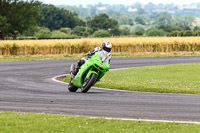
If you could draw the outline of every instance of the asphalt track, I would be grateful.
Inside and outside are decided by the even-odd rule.
[[[177,121],[200,122],[200,95],[174,94],[150,93],[144,92],[117,91],[92,88],[88,93],[80,93],[80,90],[76,93],[70,93],[67,89],[66,85],[52,81],[51,78],[58,75],[69,73],[70,64],[75,62],[78,60],[50,60],[46,61],[24,61],[0,62],[0,112],[8,111],[23,112],[49,113],[54,114],[79,115],[83,116],[104,117],[114,118],[135,119],[162,120]],[[200,57],[162,57],[158,58],[128,58],[112,59],[111,64],[112,69],[122,68],[137,67],[159,65],[200,62]]]

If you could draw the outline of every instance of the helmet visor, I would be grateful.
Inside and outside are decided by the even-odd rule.
[[[103,47],[103,51],[104,50],[108,52],[112,51],[111,50],[111,48]]]

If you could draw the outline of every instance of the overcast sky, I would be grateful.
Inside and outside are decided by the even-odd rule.
[[[65,5],[78,5],[83,4],[81,5],[93,4],[91,5],[96,4],[100,3],[99,2],[107,4],[118,4],[131,5],[137,2],[139,2],[146,4],[146,3],[151,2],[156,4],[160,3],[164,3],[164,4],[168,3],[183,4],[189,4],[195,2],[200,2],[200,0],[162,0],[164,1],[160,0],[142,0],[143,1],[141,2],[141,0],[40,0],[41,1],[47,4],[62,5],[60,4]]]

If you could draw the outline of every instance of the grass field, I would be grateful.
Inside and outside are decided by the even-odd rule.
[[[18,56],[14,57],[0,57],[0,61],[24,61],[39,60],[55,60],[70,59],[78,59],[81,57],[77,56],[35,56],[29,57],[23,56],[21,57]]]
[[[167,65],[159,66],[152,66],[135,68],[122,70],[111,71],[105,74],[105,75],[95,86],[99,87],[117,89],[125,90],[138,91],[150,92],[171,93],[183,93],[196,94],[200,94],[200,63],[192,63],[188,64]],[[65,79],[66,82],[68,82],[70,78],[68,75]]]
[[[109,40],[113,45],[112,52],[117,53],[128,52],[132,54],[139,53],[147,53],[151,52],[156,53],[166,53],[189,52],[200,52],[200,37],[138,37],[132,38],[134,37],[130,38],[91,38],[77,39],[55,40],[9,40],[0,41],[0,56],[21,56],[44,55],[65,55],[82,54],[87,52],[93,49],[98,46],[100,46],[103,41],[105,40]]]
[[[112,119],[112,120],[88,118],[86,117],[78,117],[59,115],[42,114],[22,113],[0,113],[0,132],[3,133],[137,133],[192,133],[199,133],[200,131],[200,125],[196,124],[188,124],[174,123],[152,122],[136,121],[120,120],[116,120]]]

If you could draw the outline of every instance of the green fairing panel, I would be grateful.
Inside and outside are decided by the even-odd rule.
[[[82,83],[83,83],[82,79],[83,75],[93,64],[92,62],[88,60],[89,61],[87,61],[83,64],[79,70],[79,71],[74,79],[72,83],[74,83],[72,84],[80,88],[82,87]]]
[[[92,71],[92,66],[87,74],[86,78],[89,79],[92,73],[94,73],[98,76],[100,74],[96,73],[98,72]]]

